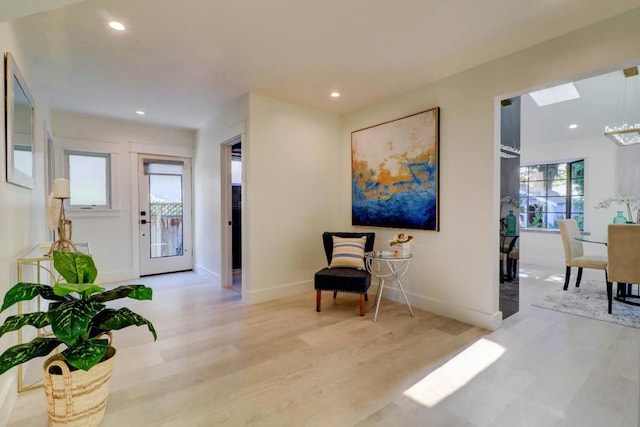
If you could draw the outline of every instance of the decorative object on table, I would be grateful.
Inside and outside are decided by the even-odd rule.
[[[352,132],[352,224],[357,225],[431,230],[438,231],[439,227],[438,217],[439,205],[438,198],[439,166],[438,162],[439,136],[439,108],[436,108]]]
[[[30,189],[35,187],[34,173],[35,169],[35,158],[34,154],[35,138],[34,126],[35,106],[34,98],[29,91],[25,80],[19,69],[13,56],[8,51],[5,55],[5,80],[6,96],[5,113],[6,123],[5,127],[6,133],[6,174],[7,182]]]
[[[155,340],[157,336],[152,322],[126,308],[112,309],[106,307],[106,302],[127,297],[139,300],[152,300],[152,289],[142,285],[124,285],[108,290],[94,284],[98,272],[91,257],[80,253],[55,251],[53,255],[54,268],[66,282],[49,285],[33,283],[18,283],[7,291],[0,312],[19,302],[31,300],[38,296],[50,302],[47,311],[9,316],[0,328],[0,336],[28,325],[37,328],[51,327],[52,336],[38,336],[28,343],[16,345],[7,349],[0,356],[0,374],[31,359],[48,355],[62,345],[67,346],[64,351],[49,358],[44,364],[45,390],[48,403],[49,422],[51,426],[97,426],[103,419],[112,364],[116,353],[109,340],[101,337],[111,331],[134,325],[138,326],[147,325]],[[82,382],[86,380],[92,386],[86,389]],[[99,389],[97,385],[104,385],[105,390]]]
[[[413,236],[407,235],[403,233],[398,233],[392,237],[389,241],[390,246],[392,247],[394,256],[409,256],[411,253],[410,247],[410,243],[413,239]]]
[[[354,293],[360,295],[359,314],[364,317],[365,311],[365,303],[368,299],[367,293],[371,283],[371,275],[364,267],[364,253],[373,251],[375,233],[335,232],[324,232],[322,238],[328,267],[316,272],[314,278],[314,287],[316,291],[316,311],[321,312],[321,297],[322,291],[333,291],[333,299],[337,298],[337,292]],[[339,252],[345,253],[343,244],[351,240],[354,246],[347,250],[350,257],[357,261],[357,266],[351,261],[339,266],[343,262],[338,260],[334,264],[334,258],[344,258]],[[359,246],[363,238],[366,240],[361,252]],[[359,267],[361,261],[363,269]]]
[[[621,205],[625,205],[627,209],[628,218],[624,218],[626,222],[633,222],[632,209],[638,209],[637,205],[638,199],[632,196],[625,194],[616,193],[614,197],[607,198],[599,202],[594,208],[599,209],[609,208],[613,203]],[[618,215],[614,218],[619,218],[621,212],[618,210]],[[640,218],[637,219],[640,221]]]
[[[506,217],[506,230],[505,234],[508,236],[515,236],[517,232],[516,229],[516,218],[513,212],[513,210],[509,210],[509,214]]]
[[[567,290],[570,279],[571,267],[578,267],[578,273],[575,287],[579,287],[581,280],[583,268],[587,268],[603,270],[606,279],[607,262],[608,263],[607,257],[599,256],[585,256],[582,243],[578,238],[581,237],[577,222],[575,219],[558,220],[558,226],[562,239],[564,251],[566,268],[565,279],[563,290]]]
[[[627,222],[627,218],[623,216],[623,212],[621,211],[617,211],[617,215],[613,218],[612,223],[617,224],[626,224]]]
[[[507,233],[507,219],[508,215],[503,216],[503,212],[505,207],[512,207],[519,210],[520,206],[519,202],[517,198],[513,198],[509,196],[505,196],[505,197],[501,199],[500,208],[499,215],[500,213],[500,234],[507,234],[513,236],[517,235],[517,218],[513,213],[513,209],[509,209],[509,213],[513,215],[511,226],[511,233]]]
[[[68,251],[72,249],[77,252],[77,249],[72,241],[72,222],[65,217],[64,201],[70,198],[70,189],[69,180],[65,178],[56,178],[54,181],[52,191],[49,199],[51,202],[49,206],[49,224],[57,223],[57,233],[58,237],[51,246],[50,253],[54,251]],[[59,205],[59,211],[56,221],[50,218],[56,214],[51,212]]]

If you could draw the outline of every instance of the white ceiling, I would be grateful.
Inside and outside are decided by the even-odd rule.
[[[212,118],[221,102],[251,91],[333,112],[349,112],[390,96],[405,92],[430,82],[638,7],[638,0],[459,0],[453,1],[431,0],[86,0],[12,21],[32,83],[53,108],[197,129]],[[107,28],[106,21],[116,18],[129,28],[119,34]],[[332,90],[339,90],[343,96],[336,101],[328,96]],[[148,112],[144,118],[135,117],[134,111],[141,108]],[[53,6],[61,6],[71,0],[50,1]]]
[[[604,135],[605,126],[620,125],[626,121],[629,125],[640,122],[640,76],[625,78],[622,69],[573,82],[581,98],[555,104],[539,107],[527,93],[521,97],[521,122],[522,143],[555,142],[574,139],[602,138],[603,143],[615,144]],[[572,124],[576,124],[578,128],[572,129],[568,128]]]

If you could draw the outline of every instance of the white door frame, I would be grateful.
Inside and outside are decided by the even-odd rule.
[[[232,146],[237,143],[243,143],[242,135],[237,135],[221,143],[220,171],[221,175],[221,246],[221,286],[225,288],[231,288],[233,279],[232,250],[232,229],[231,225],[232,217],[232,183],[231,172]],[[242,260],[243,280],[242,293],[245,294],[245,282],[244,284],[245,273],[244,254],[245,246],[243,241],[242,248]],[[242,209],[244,209],[244,194],[242,200]],[[244,167],[243,169],[243,188],[244,186]],[[244,242],[245,236],[243,231],[242,239]],[[242,229],[244,230],[243,224],[241,224]],[[244,214],[242,221],[244,223]]]
[[[138,191],[138,154],[181,157],[190,158],[193,168],[194,158],[194,151],[192,147],[173,145],[169,145],[129,141],[129,166],[130,182],[128,199],[130,203],[131,212],[130,213],[132,263],[130,267],[133,273],[134,277],[140,277],[140,261],[139,257],[140,249],[138,234],[139,230],[139,215],[140,209]],[[123,208],[125,211],[129,208],[125,205]],[[193,213],[194,209],[192,209],[192,223],[193,221]],[[193,175],[191,178],[193,187]],[[192,200],[192,207],[194,204]]]

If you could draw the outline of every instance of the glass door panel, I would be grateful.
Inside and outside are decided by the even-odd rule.
[[[174,175],[161,175],[149,174],[150,200],[149,206],[150,220],[150,254],[151,258],[178,256],[183,255],[183,212],[182,189],[182,176]]]

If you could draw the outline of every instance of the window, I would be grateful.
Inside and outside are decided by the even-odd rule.
[[[70,207],[83,208],[111,208],[110,154],[106,153],[101,153],[70,151],[65,151],[65,161],[70,184]]]
[[[558,229],[558,219],[574,218],[577,222],[580,230],[584,230],[584,160],[570,162],[524,166],[520,167],[520,223],[522,228],[537,229]]]

